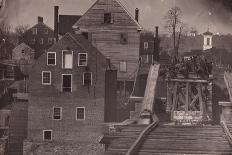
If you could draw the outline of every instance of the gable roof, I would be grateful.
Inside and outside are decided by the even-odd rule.
[[[23,42],[24,43],[22,43],[17,46],[12,50],[13,52],[25,50],[29,51],[34,52],[34,48],[33,50],[30,46]]]
[[[72,33],[74,32],[72,27],[81,17],[81,15],[59,15],[59,34],[62,35],[66,34],[68,32]]]
[[[143,30],[141,29],[144,29],[142,27],[135,19],[129,12],[125,7],[120,1],[121,0],[111,0],[113,1],[117,3],[118,3],[118,4],[125,12],[129,17],[135,24],[138,28],[139,29]],[[86,14],[96,5],[99,3],[100,3],[101,0],[97,0],[84,14],[73,26],[73,28],[78,26],[83,18],[85,18]],[[105,0],[107,1],[109,0]]]

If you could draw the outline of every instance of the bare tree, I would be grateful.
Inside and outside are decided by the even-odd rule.
[[[179,7],[175,6],[176,7],[173,7],[169,10],[168,11],[165,17],[166,22],[165,27],[171,34],[173,38],[173,43],[174,55],[177,56],[178,56],[178,52],[180,43],[181,36],[185,25],[183,24],[182,19],[182,11]]]
[[[18,37],[22,37],[23,34],[29,29],[29,25],[20,25],[16,27],[15,28],[15,32]]]
[[[0,57],[3,58],[10,58],[11,56],[11,51],[16,44],[16,41],[14,33],[11,31],[11,27],[7,24],[5,23],[1,23],[0,26]]]

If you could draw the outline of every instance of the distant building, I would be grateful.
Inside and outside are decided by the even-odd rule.
[[[21,43],[12,50],[12,60],[13,60],[19,63],[22,62],[29,63],[33,61],[34,61],[34,51],[31,47],[24,43]]]
[[[62,154],[102,154],[98,151],[102,148],[98,143],[98,139],[103,135],[103,123],[114,119],[116,110],[117,108],[115,103],[116,99],[116,84],[117,72],[109,69],[110,68],[107,64],[107,59],[90,43],[81,35],[67,33],[55,44],[44,53],[36,62],[29,77],[29,90],[30,94],[29,98],[28,121],[28,136],[25,145],[31,145],[31,149],[26,150],[29,154],[32,150],[33,153],[47,154],[44,151],[49,150],[53,154],[57,153]],[[58,147],[63,148],[57,152],[54,152]]]
[[[207,32],[203,33],[204,42],[203,47],[203,49],[204,51],[212,48],[213,47],[212,38],[213,37],[213,33],[209,32],[209,29]]]
[[[38,17],[38,23],[28,30],[23,34],[21,40],[20,38],[20,43],[24,42],[25,43],[31,47],[31,48],[35,50],[35,59],[39,59],[37,58],[42,55],[46,49],[48,49],[54,42],[54,31],[48,26],[43,22],[43,17]]]

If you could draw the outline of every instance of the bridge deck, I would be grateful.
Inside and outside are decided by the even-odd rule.
[[[135,155],[144,155],[167,154],[227,154],[231,154],[232,148],[228,142],[221,126],[213,126],[209,125],[205,126],[184,126],[164,125],[160,125],[152,130],[143,140],[139,147],[136,151]],[[116,135],[112,137],[107,137],[111,139],[108,146],[108,150],[104,153],[107,155],[114,155],[125,154],[136,139],[140,133],[141,129],[145,128],[145,126],[131,127],[128,126],[121,131],[121,132]]]

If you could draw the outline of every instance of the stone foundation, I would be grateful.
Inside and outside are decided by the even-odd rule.
[[[34,142],[27,140],[24,141],[24,146],[23,155],[102,155],[104,151],[104,148],[102,144],[92,143],[93,144],[87,143],[69,142],[64,143],[52,142],[43,142],[45,143],[38,142]]]

